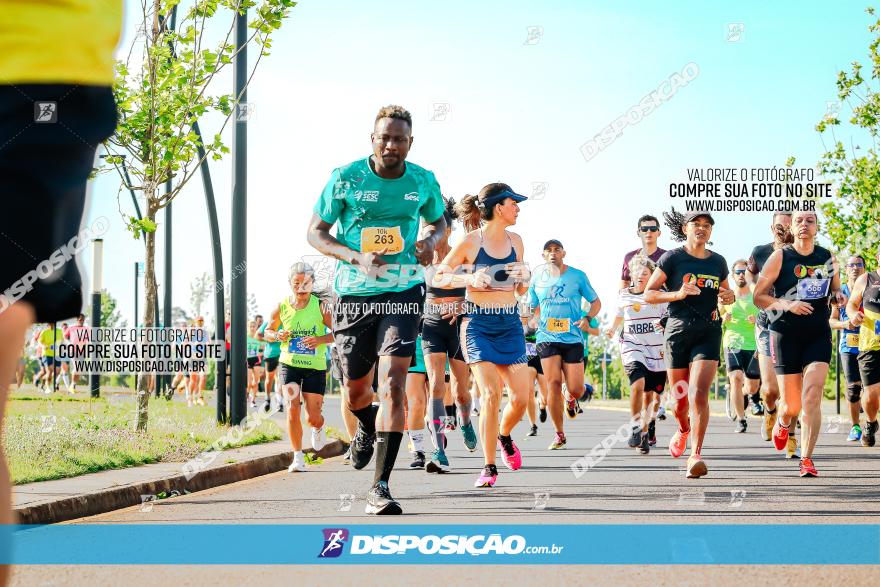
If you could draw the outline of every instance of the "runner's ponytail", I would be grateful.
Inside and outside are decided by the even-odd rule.
[[[458,202],[454,204],[454,209],[458,218],[462,222],[464,229],[468,232],[476,230],[480,227],[481,210],[478,206],[478,196],[467,194]]]

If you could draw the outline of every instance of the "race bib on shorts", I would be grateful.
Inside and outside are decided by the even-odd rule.
[[[535,343],[530,342],[526,342],[526,352],[527,356],[531,357],[537,355],[537,348]]]
[[[361,252],[377,252],[387,249],[387,254],[396,254],[402,252],[404,247],[404,242],[402,236],[400,226],[394,226],[392,227],[364,227],[361,231]]]
[[[797,294],[799,300],[815,300],[825,298],[828,294],[830,283],[830,279],[824,278],[806,278],[798,281],[797,286]]]
[[[874,334],[876,335],[880,335],[880,320],[875,320],[874,325]]]
[[[292,354],[305,355],[315,355],[315,349],[306,347],[303,343],[303,337],[291,338],[288,344],[288,352]]]
[[[557,333],[564,333],[569,332],[570,328],[570,323],[569,319],[548,318],[546,324],[548,332]]]
[[[845,338],[845,342],[846,346],[853,348],[858,347],[859,343],[859,333],[848,333]],[[876,324],[875,329],[876,331]]]

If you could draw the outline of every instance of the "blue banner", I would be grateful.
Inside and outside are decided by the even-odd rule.
[[[40,526],[6,526],[0,545],[10,548],[3,548],[1,564],[459,564],[880,564],[880,525],[751,525],[380,525],[356,524],[340,525],[268,525],[262,524],[174,525],[144,524],[136,525],[69,524]],[[267,544],[285,544],[283,549],[258,547]]]

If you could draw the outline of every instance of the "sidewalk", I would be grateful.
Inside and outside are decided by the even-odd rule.
[[[107,512],[155,500],[159,494],[176,491],[180,494],[195,492],[285,470],[293,459],[288,440],[279,441],[226,450],[220,453],[211,464],[187,480],[183,473],[184,463],[160,463],[106,471],[70,478],[13,486],[13,508],[20,524],[38,524],[55,523]],[[332,440],[317,455],[323,459],[343,455],[348,445],[339,440]],[[314,450],[306,449],[306,453],[314,454]]]

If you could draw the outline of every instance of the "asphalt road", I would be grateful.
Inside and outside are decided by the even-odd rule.
[[[703,452],[710,474],[699,481],[684,477],[684,459],[672,459],[665,447],[675,427],[672,418],[658,423],[658,446],[648,455],[642,455],[618,441],[602,461],[577,479],[570,466],[628,420],[626,410],[591,407],[577,418],[565,422],[569,443],[563,451],[547,451],[553,432],[548,424],[540,425],[538,438],[523,439],[528,425],[519,424],[513,435],[523,453],[523,469],[512,473],[502,467],[495,489],[474,489],[473,483],[483,462],[479,452],[466,452],[459,431],[452,432],[448,449],[452,471],[441,476],[407,468],[410,456],[402,451],[391,479],[392,492],[404,507],[404,515],[393,519],[365,516],[363,498],[373,479],[372,466],[357,472],[336,457],[301,474],[278,473],[211,490],[156,502],[149,513],[135,507],[77,521],[81,523],[221,523],[338,524],[387,523],[622,524],[655,523],[693,524],[712,523],[880,523],[880,446],[868,449],[845,441],[848,428],[832,415],[825,418],[814,460],[821,476],[806,480],[798,477],[797,460],[788,460],[759,437],[759,419],[751,419],[747,434],[734,434],[731,422],[722,416],[712,418]],[[688,584],[708,581],[762,584],[774,577],[792,580],[798,577],[829,584],[877,573],[875,568],[861,567],[844,572],[834,567],[650,567],[603,567],[602,580],[597,582],[596,567],[567,567],[554,570],[553,578],[595,584],[650,581],[656,584]],[[149,582],[154,585],[159,576],[187,585],[234,578],[237,584],[280,584],[295,571],[298,579],[337,577],[340,585],[358,581],[356,569],[323,569],[296,567],[226,567],[222,574],[217,567],[151,567]],[[140,583],[137,567],[53,567],[20,567],[13,585],[81,584]],[[406,571],[384,567],[388,577],[408,582],[430,576],[424,568],[406,567]],[[527,567],[515,566],[492,571],[495,580],[510,571],[512,580],[530,577],[540,583],[540,574],[528,574]],[[337,400],[331,399],[327,411],[329,424],[340,427]],[[476,578],[487,570],[470,567],[460,572]]]

